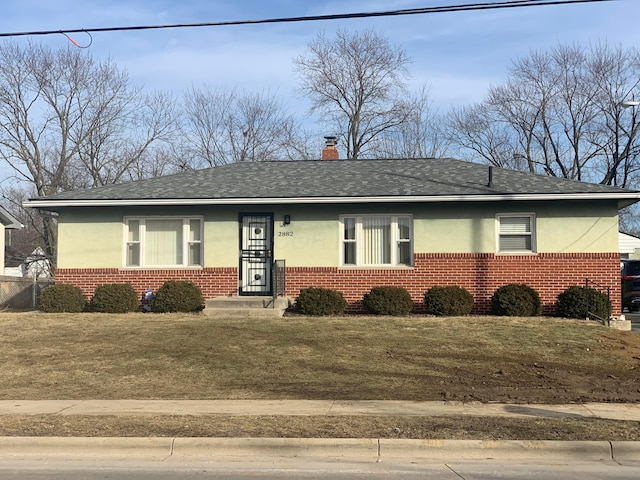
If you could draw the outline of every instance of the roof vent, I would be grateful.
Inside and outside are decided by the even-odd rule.
[[[489,188],[493,188],[493,166],[489,166],[488,169],[488,180],[487,187]]]

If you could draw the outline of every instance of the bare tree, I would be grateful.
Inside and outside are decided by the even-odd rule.
[[[296,123],[292,115],[287,112],[283,103],[272,93],[254,93],[240,92],[223,88],[214,89],[208,85],[198,88],[192,87],[185,95],[184,102],[185,120],[184,149],[192,160],[192,167],[213,166],[246,161],[260,161],[280,159],[289,151],[296,133]]]
[[[450,113],[450,136],[454,142],[495,165],[522,169],[554,176],[626,186],[637,182],[638,162],[638,117],[634,109],[624,109],[624,101],[639,97],[640,62],[636,48],[614,48],[601,44],[589,48],[573,45],[560,45],[547,52],[533,52],[527,57],[515,61],[511,68],[509,78],[504,84],[492,87],[484,101],[471,107],[455,109]]]
[[[484,103],[471,106],[454,109],[450,112],[448,122],[449,127],[448,136],[455,143],[464,147],[465,152],[469,152],[472,159],[482,158],[489,163],[503,168],[522,169],[524,157],[514,154],[517,150],[513,132],[506,123],[500,121],[495,113]]]
[[[408,95],[406,103],[407,109],[404,121],[400,124],[383,132],[369,143],[376,153],[377,158],[428,158],[443,157],[447,155],[448,149],[450,143],[442,127],[441,114],[433,107],[428,86],[424,85],[421,89],[414,93]]]
[[[158,140],[164,139],[172,129],[168,101],[160,103],[160,97],[150,98],[131,85],[126,74],[109,61],[97,62],[85,52],[69,48],[55,50],[33,43],[23,46],[13,43],[0,44],[0,157],[13,171],[18,181],[26,183],[35,195],[42,196],[76,188],[119,181],[130,166]],[[55,256],[56,235],[55,220],[44,216],[41,231],[43,246],[48,256]]]
[[[116,183],[126,180],[134,180],[155,174],[158,170],[157,166],[152,166],[148,163],[158,158],[154,150],[166,150],[174,139],[178,128],[178,112],[173,97],[161,92],[146,94],[138,87],[128,89],[126,76],[119,73],[120,81],[110,86],[108,91],[99,94],[108,94],[111,98],[100,99],[86,109],[81,121],[82,126],[78,131],[79,138],[78,157],[89,186],[98,186]],[[141,169],[141,161],[146,163],[147,171]]]
[[[589,59],[589,67],[593,74],[593,79],[597,93],[597,105],[599,113],[590,141],[606,161],[605,175],[601,183],[624,186],[637,185],[640,168],[639,156],[640,152],[640,121],[638,107],[630,107],[629,100],[640,100],[640,51],[636,48],[611,48],[604,44],[598,44],[593,49],[593,54]]]
[[[338,30],[334,39],[328,39],[323,32],[308,44],[308,53],[294,59],[294,67],[301,80],[301,90],[312,102],[311,113],[318,113],[327,130],[338,135],[346,146],[347,158],[356,159],[367,155],[367,147],[379,135],[402,124],[412,112],[406,101],[406,82],[410,60],[404,50],[391,44],[387,38],[371,30],[354,33]]]

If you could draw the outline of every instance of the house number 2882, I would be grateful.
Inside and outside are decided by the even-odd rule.
[[[281,237],[290,237],[294,236],[294,232],[290,231],[280,231],[279,233],[278,231],[278,236]]]

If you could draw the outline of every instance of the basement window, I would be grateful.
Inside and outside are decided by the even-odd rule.
[[[535,214],[497,214],[498,234],[498,253],[535,253]]]
[[[129,217],[124,219],[125,231],[124,254],[124,263],[126,267],[179,267],[202,266],[202,218],[188,217],[183,218],[167,217],[153,217],[137,218]]]
[[[412,218],[407,215],[399,215],[377,216],[371,215],[353,216],[345,215],[340,218],[341,228],[341,264],[345,266],[395,266],[400,265],[411,266],[413,256],[412,233]]]

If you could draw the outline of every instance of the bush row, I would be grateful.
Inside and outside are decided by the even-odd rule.
[[[81,312],[86,310],[107,313],[125,313],[140,310],[140,301],[132,285],[126,284],[106,284],[97,287],[89,303],[79,287],[63,284],[55,284],[43,290],[39,298],[39,308],[46,312]],[[190,282],[171,280],[164,283],[149,302],[149,310],[157,312],[192,312],[202,310],[205,303],[200,288]],[[491,314],[505,316],[536,316],[542,313],[542,304],[537,291],[525,284],[508,284],[497,289],[491,299]],[[606,295],[594,289],[573,285],[558,295],[557,314],[564,317],[583,318],[588,295],[590,313],[606,319],[611,313],[611,304]],[[440,316],[461,316],[470,314],[473,307],[473,296],[465,289],[458,286],[434,286],[424,294],[424,305],[427,313]],[[367,312],[378,315],[406,316],[413,310],[414,304],[408,291],[402,287],[382,286],[373,288],[364,295],[362,303]],[[341,292],[330,289],[310,287],[302,290],[296,301],[296,309],[304,315],[341,315],[348,305]]]
[[[542,303],[537,292],[526,284],[508,284],[497,289],[491,299],[491,314],[502,316],[539,316],[542,312]],[[611,314],[611,305],[607,295],[595,289],[578,286],[571,286],[557,296],[557,316],[576,318],[584,318],[586,301],[589,296],[589,312],[605,319]],[[439,316],[460,316],[469,315],[473,307],[473,297],[464,287],[454,286],[434,286],[424,294],[424,305],[427,313]],[[364,295],[362,302],[366,312],[379,315],[406,316],[413,310],[414,304],[408,291],[401,287],[382,286],[373,288]],[[342,315],[348,304],[340,291],[329,289],[312,287],[301,290],[294,307],[297,311],[306,315]]]
[[[39,296],[38,306],[41,311],[52,313],[92,311],[106,313],[125,313],[139,310],[141,306],[140,299],[130,283],[122,284],[107,284],[98,286],[95,290],[93,297],[88,301],[79,287],[65,284],[54,284],[44,289]],[[149,301],[149,310],[156,312],[192,312],[202,310],[204,306],[204,300],[200,288],[191,282],[170,280],[163,284]]]

